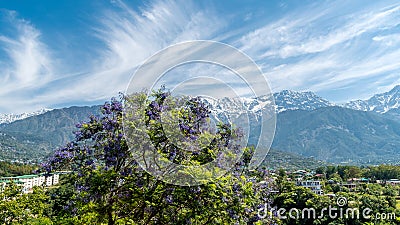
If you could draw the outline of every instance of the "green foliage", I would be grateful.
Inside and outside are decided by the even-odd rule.
[[[250,172],[245,169],[249,162],[253,149],[246,149],[242,158],[231,172],[220,178],[199,186],[178,186],[166,183],[157,179],[142,169],[135,161],[122,133],[122,105],[117,99],[103,106],[103,114],[101,118],[91,117],[90,122],[81,124],[75,141],[57,151],[47,164],[43,164],[46,171],[70,167],[73,171],[61,187],[51,191],[52,213],[53,217],[65,224],[99,224],[103,223],[112,224],[232,224],[251,224],[257,221],[257,207],[266,202],[268,189],[261,187],[262,175],[257,171]],[[215,157],[218,153],[220,146],[228,146],[233,137],[232,133],[228,133],[223,130],[213,136],[205,134],[211,140],[211,147],[202,148],[198,154],[185,156],[175,150],[174,142],[168,143],[159,127],[157,118],[159,106],[163,102],[161,93],[155,93],[152,99],[146,99],[143,94],[133,95],[134,101],[146,101],[152,113],[141,114],[140,108],[137,111],[147,125],[147,132],[152,142],[165,157],[174,160],[179,156],[177,163],[187,163],[202,164]],[[195,134],[202,138],[201,134],[196,133],[197,122],[192,119],[191,112],[202,112],[202,104],[193,103],[195,108],[191,111],[185,110],[175,111],[184,125],[182,128],[185,135]],[[140,137],[135,139],[138,149],[141,145]]]
[[[352,178],[363,178],[368,179],[371,181],[381,180],[386,181],[392,179],[400,179],[400,166],[396,165],[388,165],[370,166],[366,167],[348,166],[344,166],[338,165],[340,166],[331,166],[321,167],[317,168],[317,171],[325,173],[327,178],[335,180],[336,182],[345,181]]]
[[[355,164],[399,163],[400,155],[398,148],[400,145],[400,122],[384,118],[374,113],[358,111],[339,107],[326,107],[310,111],[304,111],[300,110],[283,112],[277,115],[277,128],[273,146],[275,148],[287,152],[296,153],[306,157],[312,156],[319,160],[335,163],[349,162]]]
[[[1,223],[6,224],[52,224],[47,216],[49,207],[48,202],[48,197],[44,192],[43,188],[35,187],[32,193],[25,194],[21,193],[21,188],[14,184],[12,183],[6,185],[6,186],[2,192],[0,192],[0,199],[2,199],[0,202],[0,219]]]
[[[21,175],[30,174],[36,169],[39,167],[31,164],[13,163],[12,163],[4,161],[0,161],[0,177],[11,176],[17,176]]]
[[[369,177],[374,180],[383,180],[396,179],[400,179],[400,166],[390,165],[381,165],[377,166],[372,166],[367,168],[369,169],[365,171],[364,174],[367,177]]]
[[[280,193],[274,196],[274,201],[272,205],[277,210],[282,208],[286,210],[281,216],[287,216],[282,219],[283,224],[302,224],[306,225],[317,224],[350,224],[354,225],[369,224],[379,224],[377,225],[389,224],[393,225],[397,223],[394,217],[399,218],[400,212],[396,207],[396,201],[394,197],[389,195],[382,195],[388,187],[383,187],[378,184],[369,184],[366,190],[363,190],[357,193],[352,192],[350,193],[344,191],[336,193],[336,197],[330,198],[326,196],[320,196],[313,193],[308,189],[296,186],[292,183],[282,179],[280,182],[281,189]],[[329,207],[333,207],[337,208],[336,213],[336,218],[330,216],[326,210],[324,216],[320,216],[323,210],[329,209]],[[360,212],[359,216],[352,216],[351,211],[345,210],[357,208]],[[338,205],[337,198],[346,198],[347,202],[345,205]],[[291,209],[298,209],[300,214],[292,213],[295,218],[291,218],[289,213]],[[367,208],[372,210],[367,214],[370,218],[362,216],[362,211]],[[307,210],[303,216],[303,209],[313,209],[317,214],[308,214]],[[388,216],[392,219],[382,219],[378,217],[382,215]],[[339,210],[341,207],[344,213],[340,217]],[[314,217],[307,215],[316,215]]]
[[[294,153],[290,153],[281,151],[275,149],[271,149],[263,162],[261,166],[263,166],[270,169],[275,169],[284,168],[287,170],[297,170],[306,168],[311,170],[319,167],[322,165],[328,165],[328,163],[321,161],[316,160],[313,158],[305,157]]]
[[[274,217],[261,220],[256,214],[261,206],[268,202],[272,207],[288,209],[293,208],[313,208],[318,212],[329,206],[335,206],[338,197],[346,197],[348,201],[347,207],[371,207],[374,213],[397,213],[399,219],[400,210],[395,198],[399,196],[399,187],[376,184],[361,184],[356,194],[336,184],[328,185],[324,190],[335,192],[336,197],[319,196],[307,189],[287,181],[286,173],[282,168],[274,184],[270,184],[263,170],[250,171],[246,169],[254,149],[250,148],[244,149],[243,156],[226,175],[199,186],[177,186],[159,180],[142,169],[135,160],[124,137],[122,129],[122,103],[114,99],[102,107],[102,117],[91,116],[88,122],[80,124],[75,140],[55,152],[49,163],[42,166],[48,172],[59,169],[70,169],[74,173],[64,176],[61,185],[46,190],[37,186],[31,194],[21,194],[20,187],[10,183],[0,194],[0,222],[7,224],[234,224],[381,224],[393,224],[393,221],[380,221],[375,217],[357,220],[348,218],[333,219],[326,216],[314,219],[278,219]],[[158,117],[167,96],[162,92],[155,92],[149,99],[142,93],[124,100],[143,101],[147,107],[137,111],[146,127],[147,134],[159,153],[166,159],[182,165],[202,165],[217,158],[221,147],[232,146],[228,144],[237,137],[230,127],[223,124],[218,125],[219,133],[215,134],[200,131],[199,121],[207,122],[207,118],[196,120],[208,110],[196,100],[182,108],[173,108],[171,117],[180,123],[184,138],[196,138],[200,140],[211,140],[212,146],[200,145],[199,151],[194,154],[177,151],[177,142],[166,140],[166,132],[161,125]],[[327,179],[331,179],[338,183],[354,177],[363,177],[386,180],[399,177],[399,166],[384,166],[361,168],[353,166],[319,166],[317,161],[275,151],[271,151],[264,166],[269,167],[275,163],[297,169],[310,165],[319,173],[325,174]],[[0,163],[0,169],[4,174],[19,175],[31,168],[25,165]],[[273,203],[269,202],[271,186],[280,192],[273,196]],[[135,146],[140,149],[144,139],[136,138]],[[39,123],[31,121],[31,125],[39,129]],[[174,133],[168,133],[168,138],[175,138]],[[49,128],[47,134],[53,130]]]

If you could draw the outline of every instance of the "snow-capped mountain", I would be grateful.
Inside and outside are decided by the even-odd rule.
[[[298,110],[304,110],[309,111],[324,107],[335,106],[334,104],[316,95],[312,92],[300,92],[285,90],[280,92],[273,94],[275,103],[275,112],[280,113],[285,111]],[[219,114],[225,112],[232,112],[235,114],[240,114],[246,112],[250,112],[258,114],[263,110],[269,109],[270,105],[271,107],[272,100],[270,96],[265,95],[257,98],[235,98],[211,99],[207,99],[207,101],[211,106],[214,113]]]
[[[400,107],[400,85],[398,85],[388,92],[374,95],[374,96],[367,100],[360,100],[352,101],[346,104],[345,103],[345,107],[357,110],[366,111],[371,111],[383,114],[388,112],[394,109],[399,109]]]
[[[0,114],[0,124],[5,124],[10,123],[15,121],[20,120],[33,116],[39,115],[49,111],[51,111],[51,109],[42,109],[34,112],[17,114]]]
[[[266,108],[272,104],[272,99],[266,96],[262,96],[259,98],[232,98],[212,99],[208,99],[210,98],[205,99],[211,106],[213,112],[217,114],[227,112],[231,112],[235,114],[239,114],[247,112],[259,113],[261,110],[265,110]]]
[[[309,111],[325,107],[334,106],[336,105],[318,96],[312,92],[298,92],[287,90],[285,90],[274,94],[274,96],[276,107],[276,112],[279,113],[284,111],[293,110],[304,110]]]
[[[300,110],[311,111],[316,109],[334,106],[338,106],[319,96],[312,92],[299,92],[288,90],[284,90],[273,94],[275,103],[275,112],[280,113],[286,111]],[[351,101],[341,106],[343,107],[361,111],[371,111],[383,114],[398,114],[400,107],[400,85],[398,85],[391,90],[385,93],[377,94],[367,100],[361,100]],[[262,96],[257,98],[226,98],[214,100],[212,99],[206,99],[212,107],[214,113],[219,114],[225,112],[229,112],[234,114],[238,114],[246,112],[252,112],[258,114],[263,110],[268,109],[273,100],[266,96]]]

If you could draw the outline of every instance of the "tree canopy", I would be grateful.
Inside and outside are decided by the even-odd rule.
[[[64,202],[63,215],[67,222],[74,223],[145,224],[252,224],[258,221],[257,211],[267,200],[268,188],[260,182],[263,176],[257,171],[247,171],[246,167],[250,161],[252,149],[245,149],[240,160],[235,161],[234,168],[227,174],[198,185],[179,186],[158,179],[143,169],[138,163],[129,147],[123,130],[124,106],[141,101],[145,108],[138,108],[132,113],[139,113],[141,121],[133,120],[131,126],[136,122],[144,123],[148,137],[157,151],[164,159],[178,164],[191,165],[201,165],[217,159],[222,149],[238,148],[233,140],[241,135],[229,124],[218,124],[216,133],[212,133],[203,126],[209,119],[210,109],[200,98],[174,98],[167,92],[161,90],[153,93],[148,97],[143,93],[122,97],[118,100],[114,98],[103,106],[101,117],[90,116],[90,121],[77,125],[76,139],[62,148],[56,151],[49,161],[42,165],[43,170],[50,172],[61,169],[72,170],[66,181],[73,187],[73,193],[67,193],[71,198]],[[199,139],[208,140],[208,145],[201,145],[194,151],[184,152],[177,142],[171,141],[171,135],[167,135],[161,124],[161,111],[168,107],[175,107],[171,115],[178,123],[180,133],[184,139],[195,140]],[[141,138],[133,140],[133,146],[141,148]],[[64,192],[55,192],[53,198],[58,199],[63,198]],[[74,217],[65,217],[66,213]],[[180,105],[176,104],[185,101]]]

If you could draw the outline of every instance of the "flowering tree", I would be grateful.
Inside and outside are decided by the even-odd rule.
[[[73,185],[75,192],[64,207],[71,215],[77,215],[66,219],[73,223],[102,223],[115,224],[119,223],[144,224],[250,224],[258,222],[257,211],[267,200],[268,189],[258,183],[263,177],[256,171],[250,172],[245,170],[250,160],[252,149],[246,149],[240,161],[236,162],[235,167],[226,175],[198,186],[179,186],[167,183],[154,177],[139,166],[128,146],[122,127],[123,121],[123,103],[127,104],[137,101],[141,101],[145,103],[144,111],[137,110],[140,114],[140,120],[145,124],[147,136],[157,151],[166,160],[179,164],[190,165],[201,165],[218,158],[220,149],[238,147],[233,140],[241,136],[227,124],[219,124],[215,133],[210,132],[203,126],[210,114],[208,107],[198,98],[186,98],[184,106],[172,110],[172,118],[177,119],[179,124],[180,138],[194,140],[203,139],[212,144],[201,146],[201,140],[198,148],[188,153],[179,150],[176,142],[171,142],[175,136],[167,132],[163,127],[161,121],[161,113],[163,108],[175,106],[181,100],[171,97],[168,92],[160,90],[148,97],[143,93],[111,100],[103,105],[101,117],[91,116],[89,122],[79,124],[75,140],[58,150],[54,154],[47,162],[42,165],[43,170],[50,172],[60,169],[67,169],[74,172],[69,175],[68,182]],[[139,148],[142,144],[139,137],[134,144]]]

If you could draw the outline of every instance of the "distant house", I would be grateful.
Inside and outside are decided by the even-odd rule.
[[[317,180],[310,180],[302,181],[300,180],[296,182],[296,185],[299,186],[305,187],[309,189],[313,192],[318,195],[323,195],[322,184],[321,186],[321,181]]]
[[[4,189],[7,184],[12,182],[18,185],[18,186],[22,186],[22,192],[26,193],[31,192],[33,187],[36,186],[51,186],[55,185],[59,183],[59,174],[57,173],[56,173],[48,175],[48,174],[29,175],[25,175],[13,177],[1,177],[0,180],[0,190],[4,190]]]
[[[298,170],[293,172],[294,177],[296,180],[300,180],[303,179],[304,175],[305,177],[308,172],[304,170]]]
[[[349,181],[347,182],[365,183],[369,183],[370,181],[370,179],[368,178],[351,178],[347,180]]]
[[[388,184],[393,185],[400,185],[400,180],[398,179],[391,179],[385,182]]]
[[[304,170],[296,170],[298,171],[294,171],[293,174],[300,175],[304,175],[308,172]]]
[[[356,191],[357,185],[358,184],[351,182],[347,182],[349,183],[341,183],[340,185],[341,187],[345,187],[349,189],[349,191]]]
[[[306,173],[305,176],[308,177],[312,177],[314,175],[311,173]]]

